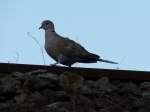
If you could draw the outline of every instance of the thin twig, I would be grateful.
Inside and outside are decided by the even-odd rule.
[[[19,59],[19,57],[20,57],[18,52],[15,52],[16,56],[13,56],[13,58],[14,58],[16,63],[18,63]]]
[[[33,36],[32,35],[30,32],[27,32],[27,35],[33,39],[38,45],[39,46],[41,51],[44,64],[45,66],[45,60],[44,56],[43,49],[37,39]]]

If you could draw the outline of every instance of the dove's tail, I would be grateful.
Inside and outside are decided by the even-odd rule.
[[[107,60],[101,59],[100,56],[97,55],[92,53],[87,53],[89,54],[83,57],[80,57],[80,60],[77,62],[86,63],[96,63],[97,61],[109,63],[113,64],[117,64],[119,63]]]
[[[113,64],[117,64],[119,63],[107,60],[102,59],[98,59],[98,61],[109,63]]]

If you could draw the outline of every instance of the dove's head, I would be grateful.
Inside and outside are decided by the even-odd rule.
[[[50,29],[54,31],[54,26],[53,22],[52,22],[49,20],[45,20],[41,23],[41,27],[39,27],[39,29],[43,29],[46,30]]]

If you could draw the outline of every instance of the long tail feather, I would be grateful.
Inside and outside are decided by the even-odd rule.
[[[98,61],[109,63],[114,64],[119,64],[117,62],[109,61],[110,60],[99,59]]]

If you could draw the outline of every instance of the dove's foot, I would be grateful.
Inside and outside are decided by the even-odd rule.
[[[57,62],[53,64],[50,64],[50,66],[58,66],[56,65],[60,63]]]
[[[71,65],[68,65],[69,68],[71,68]]]

